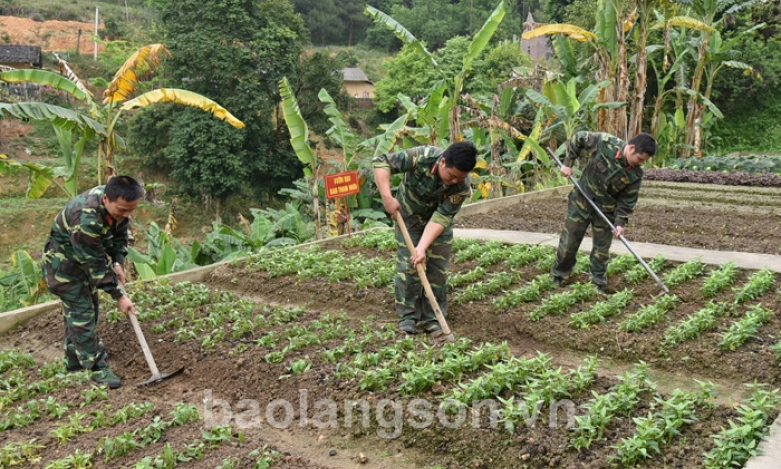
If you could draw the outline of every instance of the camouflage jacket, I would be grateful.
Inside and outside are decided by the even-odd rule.
[[[637,202],[643,175],[642,166],[631,167],[623,155],[623,150],[627,143],[609,134],[582,131],[575,134],[567,143],[567,155],[562,164],[572,166],[574,160],[580,157],[584,152],[592,156],[585,168],[579,182],[581,186],[591,199],[608,215],[615,214],[615,226],[626,226]]]
[[[453,219],[460,209],[464,201],[471,196],[471,186],[469,177],[455,185],[447,186],[440,181],[436,170],[444,150],[433,146],[421,146],[391,154],[383,154],[373,159],[373,168],[387,168],[392,174],[404,173],[403,180],[398,189],[396,196],[402,207],[402,215],[409,227],[432,221],[447,228],[451,227]]]
[[[55,218],[46,247],[45,259],[54,256],[60,258],[58,264],[63,261],[76,265],[88,279],[92,288],[102,289],[116,299],[122,296],[124,290],[118,284],[117,277],[112,267],[112,262],[123,263],[127,254],[129,217],[118,223],[109,215],[102,201],[105,186],[99,186],[77,196],[64,207]]]

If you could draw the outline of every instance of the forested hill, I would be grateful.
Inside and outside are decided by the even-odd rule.
[[[363,14],[366,4],[370,5],[390,15],[418,38],[426,42],[431,49],[441,48],[448,39],[457,36],[468,36],[478,30],[498,4],[497,0],[368,0],[293,0],[296,9],[304,18],[314,45],[355,45],[359,42],[376,49],[392,50],[401,46],[382,26],[372,25],[370,19]],[[510,0],[505,2],[508,7],[508,13],[495,37],[499,39],[512,38],[513,34],[520,37],[527,14],[531,11],[537,20],[547,19],[573,1],[571,0]]]

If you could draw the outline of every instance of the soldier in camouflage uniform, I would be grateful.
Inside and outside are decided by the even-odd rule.
[[[127,314],[135,314],[134,305],[124,291],[123,285],[125,280],[123,266],[127,252],[129,215],[134,211],[143,195],[143,189],[138,182],[128,176],[117,176],[110,179],[106,186],[99,186],[79,195],[66,205],[56,217],[43,253],[42,266],[49,291],[62,299],[66,338],[64,346],[68,372],[86,369],[93,371],[92,380],[117,388],[122,382],[110,369],[105,360],[107,356],[103,342],[97,335],[96,328],[99,313],[98,290],[103,290],[117,300],[120,311]]]
[[[418,323],[427,334],[441,330],[433,309],[429,303],[416,270],[417,263],[425,265],[427,277],[443,314],[447,314],[447,273],[453,238],[452,223],[463,202],[472,195],[468,174],[476,165],[476,148],[469,142],[460,142],[452,145],[445,150],[431,146],[423,146],[391,154],[383,154],[373,159],[375,179],[386,210],[395,219],[395,213],[400,212],[415,246],[415,253],[410,253],[402,233],[397,227],[395,233],[397,244],[397,271],[395,279],[395,308],[400,317],[399,330],[414,335]],[[405,173],[395,198],[391,195],[391,174]]]
[[[561,173],[568,178],[572,176],[572,163],[584,153],[592,156],[583,171],[579,182],[581,187],[616,227],[616,232],[612,234],[617,238],[625,233],[625,228],[637,202],[643,174],[642,164],[655,154],[657,146],[655,139],[646,133],[638,134],[627,143],[609,134],[582,131],[575,134],[567,143],[567,155],[562,164]],[[600,293],[604,294],[607,281],[606,271],[612,239],[610,226],[596,213],[588,202],[574,187],[569,195],[568,209],[564,228],[561,235],[556,258],[551,273],[558,285],[571,274],[576,261],[576,255],[588,225],[592,226],[593,245],[590,260],[591,282],[597,285]]]

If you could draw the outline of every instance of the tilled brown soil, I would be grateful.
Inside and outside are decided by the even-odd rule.
[[[663,185],[665,191],[660,191],[659,184],[645,182],[634,214],[627,229],[626,238],[630,241],[714,250],[748,252],[770,254],[781,254],[781,190],[766,189],[753,195],[749,189],[733,195],[726,191],[720,194],[709,195],[707,200],[697,201],[705,192],[700,185],[674,184],[670,183]],[[459,217],[456,221],[455,227],[535,232],[556,234],[561,232],[567,209],[567,196],[558,196],[517,205],[489,213]],[[767,197],[768,201],[756,207],[751,207],[760,197]],[[687,197],[688,202],[682,204],[679,199]]]
[[[292,327],[308,325],[326,313],[346,312],[347,320],[342,326],[369,340],[362,352],[377,352],[394,342],[393,338],[374,336],[376,331],[394,329],[393,293],[387,286],[359,289],[351,282],[329,283],[324,277],[301,278],[294,274],[276,277],[241,262],[219,267],[207,281],[211,289],[234,292],[260,310],[266,305],[306,308],[306,312],[291,323],[261,327],[240,338],[231,334],[233,324],[224,324],[225,338],[213,347],[205,345],[206,334],[176,342],[177,326],[164,326],[166,322],[190,313],[172,296],[161,317],[141,323],[162,372],[184,367],[184,374],[153,386],[136,388],[129,385],[149,378],[149,371],[128,321],[109,322],[102,316],[98,332],[105,339],[113,368],[125,381],[122,389],[109,392],[109,402],[114,410],[130,402],[153,401],[156,411],[121,425],[80,435],[60,446],[49,433],[58,422],[48,416],[27,427],[0,433],[0,446],[33,438],[44,447],[40,462],[29,467],[41,467],[76,450],[94,452],[99,437],[112,436],[147,425],[155,414],[165,419],[177,401],[196,405],[204,418],[213,411],[212,422],[224,421],[222,409],[231,409],[236,427],[243,400],[255,400],[261,409],[256,426],[242,430],[245,436],[206,450],[203,459],[182,463],[182,467],[216,467],[229,456],[243,458],[239,467],[253,467],[249,453],[266,445],[278,451],[273,467],[452,467],[497,468],[524,467],[603,468],[614,467],[615,445],[635,432],[635,424],[628,415],[609,425],[605,438],[580,453],[570,446],[571,432],[548,425],[548,410],[544,406],[541,420],[532,426],[521,426],[511,434],[501,425],[494,429],[486,423],[448,428],[438,424],[419,429],[406,425],[396,438],[381,438],[380,415],[373,417],[367,426],[345,426],[343,404],[350,400],[401,402],[405,409],[413,398],[437,401],[456,384],[440,381],[430,390],[414,396],[400,395],[396,388],[403,378],[395,375],[386,390],[362,390],[359,377],[337,377],[350,356],[336,364],[323,359],[324,353],[346,343],[342,336],[290,352],[281,363],[268,362],[267,354],[285,345],[284,338],[276,349],[254,342],[272,330],[281,336]],[[539,301],[507,309],[496,309],[491,301],[503,293],[499,292],[479,301],[451,305],[448,320],[457,338],[470,338],[474,344],[507,342],[514,357],[532,358],[539,352],[550,354],[553,364],[574,370],[588,354],[630,365],[640,360],[650,364],[660,392],[667,396],[678,385],[693,392],[698,388],[691,378],[717,381],[726,395],[740,397],[739,387],[755,380],[777,386],[781,384],[781,371],[769,347],[778,341],[781,305],[775,288],[746,305],[760,303],[775,312],[756,336],[734,352],[721,352],[717,345],[722,334],[737,317],[725,316],[699,340],[686,342],[662,356],[657,349],[666,328],[704,305],[700,289],[704,276],[671,289],[683,302],[660,323],[636,333],[617,332],[617,324],[644,305],[652,303],[657,288],[649,280],[635,287],[635,298],[622,314],[586,330],[574,330],[569,324],[569,313],[588,309],[597,299],[572,307],[566,314],[551,316],[530,323],[527,315]],[[714,445],[711,436],[738,414],[723,403],[712,412],[704,407],[696,410],[700,421],[684,426],[681,437],[663,448],[663,456],[643,461],[642,468],[702,467],[703,453]],[[2,338],[2,348],[18,347],[44,359],[58,357],[63,330],[59,309],[34,319]],[[126,467],[161,453],[166,442],[178,449],[200,437],[209,426],[204,422],[170,428],[160,441],[105,463],[100,455],[92,459],[96,467]],[[568,396],[582,415],[593,390],[602,393],[617,383],[616,372],[604,369],[591,388]],[[292,403],[293,421],[281,430],[264,424],[276,416],[263,413],[277,399]],[[339,423],[335,428],[320,428],[315,422],[324,420],[314,403],[325,398],[337,403]],[[335,250],[393,261],[394,252],[331,245]],[[543,272],[534,263],[519,269],[519,280],[505,290],[516,288]],[[652,398],[648,391],[630,416],[647,416]],[[311,369],[291,377],[292,362],[305,358],[311,360]],[[418,353],[429,347],[440,347],[423,336],[414,336]],[[201,319],[215,309],[213,300],[191,313]],[[76,401],[76,393],[87,384],[52,393]],[[452,272],[466,272],[476,266],[475,261],[452,264]],[[77,411],[87,413],[106,405],[102,400]],[[752,272],[741,271],[734,285],[741,286]],[[502,262],[489,267],[489,274],[508,270]],[[713,299],[731,301],[731,289]],[[587,282],[585,273],[571,280]],[[513,393],[505,391],[499,397],[509,398]],[[543,294],[561,293],[567,287]],[[674,269],[670,264],[661,275]]]

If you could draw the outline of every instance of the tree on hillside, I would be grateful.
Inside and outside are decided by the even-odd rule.
[[[367,1],[363,0],[294,0],[295,10],[302,15],[310,32],[312,43],[317,45],[338,44],[351,46],[364,39],[369,20],[362,14]]]
[[[162,17],[167,34],[167,43],[173,56],[167,66],[173,80],[183,87],[219,101],[247,125],[242,133],[218,122],[210,126],[194,120],[192,113],[180,113],[170,131],[171,140],[164,153],[170,160],[175,178],[181,185],[198,185],[195,189],[218,199],[217,216],[220,217],[219,202],[245,188],[251,188],[257,193],[273,194],[301,176],[301,165],[287,143],[286,128],[275,120],[275,109],[279,99],[277,84],[282,77],[295,72],[306,31],[303,21],[287,0],[218,0],[207,2],[196,0],[183,0],[166,4]],[[196,127],[200,133],[199,140],[206,148],[222,148],[218,153],[203,153],[197,161],[179,157],[188,150],[186,138],[174,138],[179,135],[190,135]],[[231,152],[230,162],[221,169],[224,177],[209,183],[191,179],[192,168],[183,169],[180,165],[201,165],[201,175],[225,161],[227,151]],[[250,184],[234,184],[238,178]]]
[[[433,69],[430,60],[418,50],[408,45],[404,47],[400,53],[386,62],[386,76],[376,83],[375,96],[375,106],[384,113],[396,107],[398,94],[401,93],[412,98],[425,95],[436,82],[443,76]],[[521,51],[518,43],[498,44],[482,59],[473,60],[473,70],[465,85],[464,92],[474,95],[491,96],[498,91],[498,84],[509,79],[513,68],[532,65],[531,59]],[[444,76],[454,76],[460,72],[463,66],[463,57],[469,50],[470,39],[462,36],[457,36],[447,41],[446,46],[433,54]]]
[[[384,1],[382,6],[371,5],[392,17],[406,28],[414,36],[425,43],[433,50],[442,48],[448,40],[456,36],[465,36],[470,37],[479,30],[500,2],[496,0],[410,0],[397,2],[391,1]],[[512,39],[513,35],[519,37],[523,30],[521,14],[524,10],[523,2],[513,8],[507,9],[507,16],[494,35],[494,39]],[[367,31],[367,42],[370,46],[387,50],[398,48],[401,44],[388,36],[381,25],[375,25]],[[515,2],[505,2],[511,5]]]

